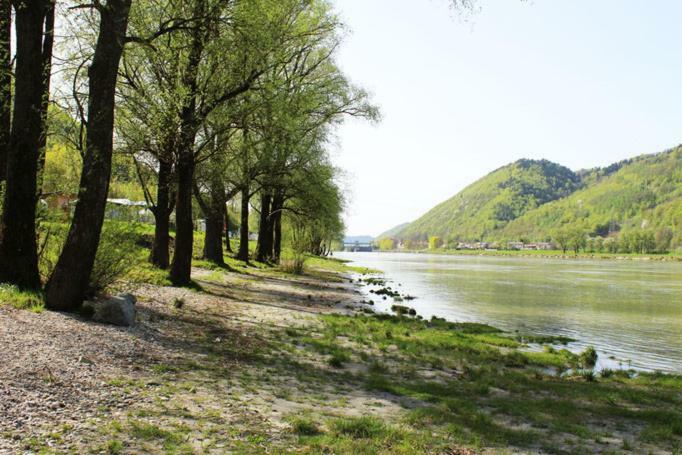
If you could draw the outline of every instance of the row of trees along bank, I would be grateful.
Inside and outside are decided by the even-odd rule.
[[[326,148],[337,124],[348,116],[376,119],[378,114],[365,92],[349,82],[334,61],[344,27],[325,0],[256,0],[245,2],[222,0],[111,0],[94,2],[35,0],[3,1],[0,13],[0,97],[0,173],[3,193],[0,232],[0,281],[31,290],[44,290],[48,308],[71,311],[96,290],[92,285],[112,175],[112,162],[126,161],[134,168],[136,182],[154,216],[155,228],[150,260],[157,268],[168,269],[173,285],[189,285],[194,242],[193,211],[197,206],[206,222],[204,258],[222,265],[225,225],[229,218],[226,204],[234,199],[240,199],[240,237],[238,258],[249,260],[249,211],[256,206],[259,220],[256,260],[278,261],[282,249],[284,224],[298,246],[319,253],[342,232],[343,196]],[[38,266],[40,220],[36,215],[43,189],[44,174],[54,186],[54,172],[45,169],[47,150],[75,150],[79,163],[76,205],[55,264],[42,278]],[[176,228],[174,244],[171,249],[171,217],[174,213]]]

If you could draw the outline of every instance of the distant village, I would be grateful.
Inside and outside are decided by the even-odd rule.
[[[504,250],[519,251],[524,250],[528,251],[532,250],[536,251],[541,250],[556,250],[556,245],[551,242],[533,242],[511,241],[506,243],[494,242],[458,242],[452,246],[443,242],[438,238],[433,238],[428,242],[388,238],[376,240],[363,242],[350,240],[344,241],[344,251],[355,252],[388,251],[395,250],[408,251],[429,249],[433,250],[442,248],[453,250],[482,250],[493,251]]]

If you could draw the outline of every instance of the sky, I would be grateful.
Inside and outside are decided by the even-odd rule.
[[[479,11],[468,20],[451,11],[446,0],[332,0],[348,30],[337,61],[349,78],[369,91],[382,113],[382,120],[375,124],[353,119],[339,128],[332,152],[335,164],[344,170],[343,183],[348,192],[348,208],[345,215],[348,235],[376,235],[398,224],[411,221],[491,171],[520,158],[548,159],[575,170],[600,166],[642,154],[658,152],[682,143],[682,44],[679,33],[682,5],[679,0],[648,2],[637,0],[533,0],[479,0]]]

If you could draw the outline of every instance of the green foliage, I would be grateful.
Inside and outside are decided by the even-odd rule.
[[[44,307],[44,297],[41,292],[31,291],[23,291],[12,285],[6,284],[0,284],[0,305],[9,305],[15,308],[32,311],[38,313],[42,311]]]
[[[104,291],[118,279],[126,274],[132,267],[135,254],[135,241],[137,237],[137,231],[135,225],[128,223],[109,222],[104,224],[94,266],[90,277],[89,292],[93,295]]]
[[[595,366],[598,358],[598,355],[594,347],[590,346],[580,353],[579,358],[582,366],[586,368],[591,368]]]
[[[66,193],[77,194],[79,187],[82,159],[77,150],[70,146],[63,143],[53,143],[47,149],[45,155],[45,165],[43,173],[43,194],[58,193]]]
[[[634,247],[629,238],[625,247],[604,244],[604,248],[614,252],[662,251],[667,251],[673,246],[682,245],[682,233],[677,226],[682,226],[682,148],[677,148],[666,152],[639,157],[614,167],[610,170],[597,169],[583,177],[584,187],[569,196],[542,206],[517,219],[494,235],[513,239],[523,235],[539,240],[547,237],[548,232],[568,226],[579,226],[591,230],[593,236],[605,238],[609,236],[617,238],[630,231],[644,230],[653,232],[655,242],[657,232],[661,248],[651,246],[651,234],[647,233],[645,244]]]
[[[395,243],[393,239],[391,238],[384,238],[379,240],[379,249],[383,251],[389,251],[395,249]]]
[[[443,242],[441,238],[437,236],[431,236],[428,241],[428,245],[430,250],[435,250],[442,247],[443,246]]]
[[[132,270],[140,260],[139,256],[141,248],[138,244],[143,234],[143,227],[133,223],[126,222],[106,221],[103,227],[88,290],[89,297],[98,293],[103,292],[117,280],[130,273],[136,277],[133,281],[160,283],[164,281],[158,278],[159,271],[155,270],[149,267],[145,273],[145,268]],[[68,232],[69,227],[66,223],[45,222],[40,225],[40,237],[41,247],[39,259],[41,275],[45,278],[49,277],[55,266]],[[143,252],[143,263],[147,253]]]

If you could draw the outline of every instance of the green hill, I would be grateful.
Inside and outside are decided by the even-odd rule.
[[[527,237],[534,240],[541,240],[550,236],[552,231],[564,227],[579,227],[594,235],[606,236],[611,233],[636,229],[652,229],[671,228],[675,236],[673,242],[677,245],[682,243],[680,228],[682,224],[682,146],[666,152],[641,156],[614,167],[592,171],[586,179],[585,187],[564,198],[547,204],[527,213],[510,223],[496,235],[505,238]]]
[[[521,160],[496,170],[466,188],[450,199],[440,204],[399,232],[395,237],[424,242],[431,236],[438,236],[449,243],[456,241],[501,241],[525,239],[532,241],[550,240],[559,229],[581,229],[591,236],[606,237],[637,229],[658,232],[662,230],[672,231],[673,245],[682,246],[682,146],[661,153],[646,155],[616,163],[607,167],[574,172],[560,165],[546,161]]]
[[[399,237],[405,239],[424,241],[430,236],[438,236],[447,240],[473,240],[486,239],[495,235],[509,223],[526,213],[546,203],[569,195],[580,187],[580,177],[568,168],[545,160],[538,161],[523,159],[496,170],[466,188],[450,199],[440,204],[402,230]]]

